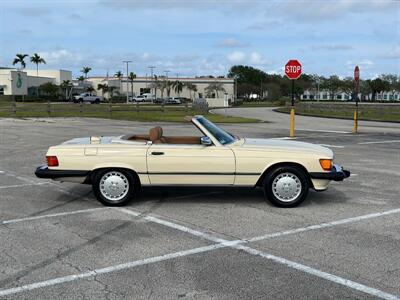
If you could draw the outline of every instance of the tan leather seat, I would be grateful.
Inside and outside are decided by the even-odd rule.
[[[151,128],[149,132],[149,137],[150,141],[157,144],[158,143],[164,143],[165,141],[165,139],[163,137],[163,131],[161,127],[160,126],[156,126],[158,127]]]

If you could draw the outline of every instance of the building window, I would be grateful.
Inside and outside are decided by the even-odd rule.
[[[327,100],[328,96],[328,94],[323,94],[323,100]]]
[[[4,95],[4,88],[2,87],[0,87],[0,95]]]
[[[339,93],[336,97],[337,100],[342,100],[342,95],[340,94]]]
[[[349,95],[346,94],[344,97],[345,100],[348,100],[349,99]]]
[[[383,95],[383,100],[387,100],[387,95],[385,95],[387,94]]]
[[[151,92],[150,89],[151,88],[140,88],[140,95],[146,94]]]
[[[309,98],[311,100],[315,99],[314,98],[314,95],[310,95]]]
[[[307,95],[303,94],[302,96],[303,100],[307,100]]]

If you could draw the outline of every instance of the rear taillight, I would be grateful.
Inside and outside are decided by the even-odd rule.
[[[59,166],[59,164],[58,160],[56,156],[46,156],[47,161],[47,165],[50,167],[55,167]]]

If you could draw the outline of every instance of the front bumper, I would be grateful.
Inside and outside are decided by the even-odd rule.
[[[42,165],[37,168],[35,172],[35,175],[39,178],[53,179],[69,177],[86,177],[89,175],[89,171],[73,170],[55,170],[49,169],[47,165]]]
[[[342,181],[350,176],[350,171],[346,170],[345,170],[340,166],[336,164],[334,164],[331,172],[309,172],[311,179],[333,180],[336,181]]]

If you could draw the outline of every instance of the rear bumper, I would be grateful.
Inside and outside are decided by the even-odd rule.
[[[334,165],[331,172],[309,172],[311,179],[331,180],[336,181],[342,181],[350,176],[350,171],[346,170],[344,170],[341,166],[334,164]]]
[[[53,179],[71,177],[86,177],[89,175],[89,171],[75,170],[53,170],[49,169],[47,165],[42,165],[37,168],[35,172],[35,175],[39,178]]]

